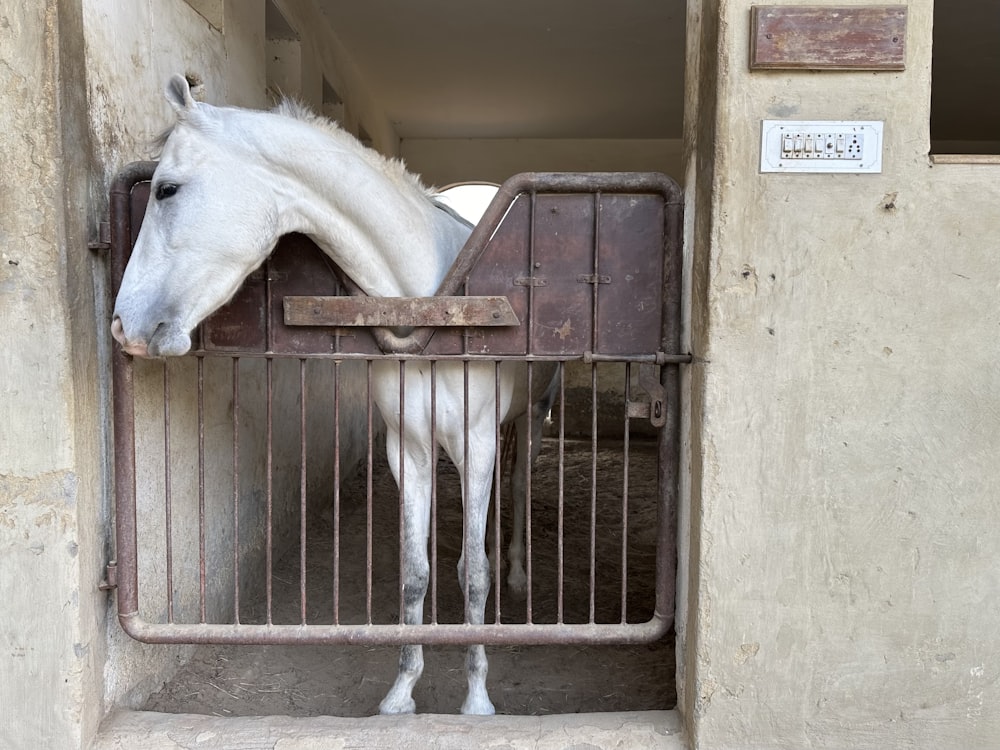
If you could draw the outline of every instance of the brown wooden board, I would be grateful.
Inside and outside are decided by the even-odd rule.
[[[904,70],[905,66],[905,40],[908,9],[903,5],[834,7],[760,5],[751,8],[751,44],[750,69]]]

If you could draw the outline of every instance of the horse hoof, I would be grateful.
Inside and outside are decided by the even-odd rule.
[[[391,700],[387,697],[380,703],[379,710],[380,715],[394,715],[411,714],[415,713],[415,702],[412,698],[399,701]]]
[[[473,715],[490,716],[495,715],[496,711],[494,706],[488,698],[481,702],[477,701],[467,700],[463,705],[461,711],[462,715]]]
[[[507,585],[509,592],[514,599],[522,600],[526,598],[527,590],[527,579],[523,572],[518,576],[512,572],[507,579]]]

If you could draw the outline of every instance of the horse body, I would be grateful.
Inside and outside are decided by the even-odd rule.
[[[177,356],[190,350],[192,328],[231,298],[245,278],[267,258],[282,235],[296,231],[308,235],[370,296],[431,296],[471,232],[469,225],[434,204],[428,192],[399,164],[371,152],[338,128],[288,106],[276,114],[196,104],[183,77],[173,76],[165,91],[178,121],[165,137],[146,215],[116,301],[111,331],[127,353],[139,356]],[[515,477],[523,475],[526,455],[529,396],[522,384],[524,364],[505,362],[498,376],[492,364],[440,361],[436,366],[433,402],[430,362],[379,360],[374,365],[373,398],[386,423],[389,465],[402,490],[404,622],[421,623],[429,575],[428,550],[431,474],[439,444],[455,464],[463,482],[465,533],[457,574],[466,598],[466,620],[482,624],[491,576],[484,543],[496,451],[496,421],[520,417]],[[413,712],[411,691],[424,666],[421,646],[402,647],[397,680],[379,707],[383,713]],[[487,663],[483,646],[470,646],[467,659],[468,689],[462,713],[493,714],[485,683]],[[523,592],[523,498],[515,480],[515,516],[507,582],[516,593]],[[533,452],[537,453],[541,423],[554,395],[551,382],[533,408]]]

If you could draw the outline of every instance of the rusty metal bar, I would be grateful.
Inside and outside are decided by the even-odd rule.
[[[663,637],[672,625],[672,614],[665,616],[658,615],[643,623],[631,623],[624,629],[619,623],[605,624],[525,624],[515,623],[471,625],[465,623],[429,625],[383,624],[349,625],[289,625],[177,624],[167,625],[146,622],[137,615],[123,614],[120,618],[124,630],[132,637],[145,642],[156,643],[270,645],[314,644],[421,645],[460,645],[484,643],[499,645],[563,645],[569,643],[599,645],[648,643]]]
[[[306,366],[307,360],[299,359],[299,393],[300,409],[299,418],[300,440],[300,590],[300,617],[302,626],[307,624],[306,580],[307,576],[307,425],[306,419],[307,407]]]
[[[591,367],[591,468],[590,501],[589,592],[589,622],[594,623],[596,619],[596,566],[597,496],[598,423],[597,378],[597,364],[593,363]]]
[[[266,518],[265,522],[266,594],[266,621],[268,625],[272,625],[273,581],[273,359],[269,357],[266,360],[266,443],[265,478],[266,488],[265,492]]]
[[[399,623],[405,623],[405,584],[406,572],[404,567],[407,520],[404,513],[406,485],[405,458],[406,406],[406,362],[400,361],[398,365],[399,373],[399,400],[398,469],[398,538],[399,552],[398,579]]]
[[[519,325],[519,321],[506,297],[490,296],[382,297],[352,296],[285,296],[284,301],[284,323],[291,326],[380,327],[406,327],[419,326],[442,327],[498,327]]]
[[[334,625],[338,625],[340,621],[340,587],[341,561],[340,552],[341,532],[340,525],[341,497],[340,410],[340,375],[341,361],[333,361],[333,420],[334,424],[333,501],[333,592],[332,604]]]
[[[165,527],[165,558],[166,576],[167,618],[168,622],[174,622],[174,599],[172,542],[173,538],[172,523],[172,488],[170,464],[171,451],[170,446],[170,384],[168,363],[164,359],[163,366],[163,413],[164,435],[164,505]]]
[[[463,483],[462,498],[463,510],[467,511],[471,503],[470,494],[470,440],[469,417],[469,361],[464,361],[463,366]],[[470,561],[468,545],[469,540],[468,513],[462,512],[462,539],[460,560],[464,561],[464,568],[462,572],[464,579],[463,592],[469,592],[469,565]],[[468,598],[466,594],[464,605],[464,620],[465,624],[470,624],[470,612]]]
[[[373,361],[369,358],[366,369],[366,414],[367,426],[366,475],[366,610],[366,622],[372,625],[373,547],[373,413],[374,408],[372,383]]]
[[[430,578],[429,583],[431,598],[431,624],[438,624],[438,540],[437,535],[438,527],[437,484],[438,480],[437,461],[437,379],[436,362],[431,361],[430,368],[430,443],[433,447],[431,459],[430,535]]]
[[[622,539],[620,563],[621,567],[621,621],[623,625],[627,623],[628,559],[629,503],[630,442],[630,419],[628,409],[624,408],[623,448],[623,479],[621,513],[622,523]],[[631,363],[626,363],[625,368],[624,393],[624,403],[628,404],[631,400]]]
[[[494,414],[495,424],[494,447],[495,456],[492,493],[493,497],[493,542],[494,558],[493,585],[494,599],[494,623],[501,623],[501,569],[502,547],[501,516],[501,490],[504,447],[501,443],[501,362],[494,362]]]
[[[557,482],[557,623],[562,624],[564,620],[564,600],[565,596],[564,585],[565,570],[564,561],[565,495],[565,410],[566,385],[565,368],[563,363],[558,364],[559,389],[558,471]]]
[[[207,579],[206,560],[206,503],[205,480],[205,446],[204,393],[204,357],[197,357],[197,364],[198,462],[198,533],[199,555],[199,612],[200,622],[207,622],[207,608],[206,583]]]
[[[530,458],[532,454],[533,424],[533,408],[529,403],[525,416],[527,424],[526,435],[527,444],[524,448],[529,459],[525,461],[524,494],[524,520],[525,554],[526,594],[526,623],[531,624],[533,620],[533,574],[532,519],[532,488],[531,484],[532,464]],[[526,366],[526,393],[533,394],[533,362],[528,362]],[[531,306],[529,302],[529,311]]]
[[[366,361],[384,357],[396,360],[427,362],[457,361],[546,362],[564,362],[581,361],[588,364],[592,362],[631,362],[663,365],[672,364],[687,364],[693,361],[692,354],[668,354],[664,353],[609,355],[587,352],[572,354],[542,354],[464,353],[408,354],[374,355],[362,352],[272,352],[266,354],[273,359],[317,359],[339,361]],[[222,351],[193,349],[188,356],[253,358],[261,356],[259,352],[235,349]]]
[[[234,535],[233,563],[234,585],[233,599],[234,611],[234,620],[235,624],[240,624],[240,548],[241,544],[240,535],[240,421],[241,412],[239,368],[240,359],[235,356],[232,360],[232,386],[233,412],[232,421],[233,443],[233,513]]]

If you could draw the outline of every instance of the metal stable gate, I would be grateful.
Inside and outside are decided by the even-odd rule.
[[[117,559],[108,566],[108,585],[117,589],[119,620],[127,633],[140,641],[162,643],[540,644],[652,642],[673,625],[678,457],[678,367],[690,358],[680,352],[681,196],[677,184],[660,174],[522,174],[505,183],[441,287],[448,295],[477,296],[477,304],[410,304],[404,320],[389,320],[386,305],[336,295],[351,284],[306,237],[288,236],[229,304],[200,325],[191,355],[167,362],[137,361],[117,349],[113,356],[116,540]],[[388,500],[378,495],[387,475],[371,395],[372,363],[387,358],[401,362],[527,362],[527,374],[555,362],[559,386],[543,450],[553,476],[546,485],[538,473],[527,474],[526,598],[507,594],[499,559],[491,563],[494,583],[485,625],[471,625],[443,602],[448,586],[461,596],[452,566],[462,533],[447,526],[445,510],[462,504],[443,462],[432,494],[431,573],[424,625],[400,625],[402,588],[398,580],[398,493],[392,482]],[[111,192],[112,292],[116,293],[147,202],[154,163],[138,163],[121,172]],[[506,544],[510,496],[497,465],[489,536],[494,547]],[[636,500],[639,454],[656,490]],[[409,334],[352,325],[356,322],[416,325]],[[604,470],[607,445],[617,457],[612,480]],[[618,380],[609,403],[604,382]],[[361,497],[345,494],[352,481]]]

